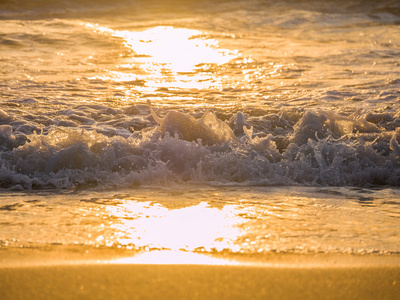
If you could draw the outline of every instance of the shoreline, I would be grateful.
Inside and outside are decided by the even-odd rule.
[[[77,246],[53,245],[41,246],[19,248],[15,247],[0,247],[0,268],[70,265],[107,264],[133,264],[192,265],[224,265],[266,267],[299,267],[308,268],[345,267],[371,267],[394,266],[400,267],[400,254],[375,254],[321,253],[295,253],[277,252],[248,254],[220,252],[216,253],[208,253],[184,251],[160,250],[152,250],[148,251],[103,247]]]
[[[132,256],[132,251],[109,251],[105,249],[97,249],[89,253],[73,248],[56,251],[37,249],[0,249],[0,289],[2,293],[2,299],[163,299],[395,299],[400,293],[400,255],[345,255],[323,254],[274,254],[255,257],[225,257],[211,256],[215,261],[196,263],[190,259],[172,262],[157,263],[156,257],[151,260],[152,250],[146,254],[151,258],[146,262],[132,259],[147,255],[139,252]],[[211,257],[203,255],[197,255],[203,257]]]

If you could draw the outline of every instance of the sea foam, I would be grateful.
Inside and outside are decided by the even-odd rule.
[[[285,124],[295,123],[293,126],[278,127],[284,123],[280,119],[262,115],[258,120],[246,120],[243,113],[238,112],[225,121],[219,119],[213,111],[206,111],[200,119],[181,111],[167,111],[162,119],[152,110],[141,108],[123,116],[126,120],[140,117],[152,118],[146,127],[130,132],[126,129],[106,127],[96,122],[82,122],[84,127],[65,127],[59,123],[28,134],[19,131],[23,123],[14,124],[13,117],[6,118],[9,124],[0,125],[1,167],[0,172],[1,186],[7,188],[38,188],[43,187],[68,188],[84,185],[104,185],[128,187],[138,185],[167,184],[171,182],[195,182],[219,184],[261,185],[358,186],[400,185],[400,168],[399,164],[400,150],[397,131],[386,131],[384,125],[394,121],[396,117],[374,116],[352,118],[325,111],[307,111],[297,120],[291,118],[292,114],[286,114]],[[261,125],[263,119],[266,123],[263,131]],[[271,130],[275,126],[282,129]],[[108,114],[113,119],[115,114]]]
[[[236,138],[231,128],[224,122],[218,119],[212,111],[207,111],[200,119],[196,119],[192,116],[178,111],[169,111],[164,118],[160,118],[153,110],[150,101],[148,102],[151,112],[151,114],[156,122],[160,125],[160,129],[162,133],[168,132],[171,136],[175,136],[188,141],[195,141],[200,140],[202,144],[210,145],[228,141]]]

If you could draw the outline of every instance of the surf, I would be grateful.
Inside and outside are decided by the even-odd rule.
[[[151,105],[150,99],[147,103],[149,107],[151,114],[154,119],[160,126],[159,131],[163,134],[167,133],[174,137],[189,141],[198,141],[205,145],[221,144],[225,142],[237,140],[234,133],[228,124],[218,119],[214,112],[210,111],[206,111],[200,119],[197,119],[190,115],[177,111],[168,111],[166,115],[163,118],[158,116]]]

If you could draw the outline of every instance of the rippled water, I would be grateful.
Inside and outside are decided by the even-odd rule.
[[[1,220],[2,247],[35,247],[45,245],[81,245],[95,247],[110,247],[135,251],[163,250],[196,252],[201,253],[251,254],[277,252],[288,253],[354,253],[361,254],[374,253],[387,254],[399,252],[399,230],[400,204],[397,190],[388,189],[322,188],[273,188],[257,187],[252,188],[188,186],[169,188],[141,189],[116,192],[112,191],[53,192],[49,191],[22,193],[2,193],[0,212]]]
[[[0,177],[1,197],[0,246],[14,246],[44,244],[62,244],[197,251],[268,252],[369,252],[390,253],[399,251],[400,121],[399,105],[400,97],[400,8],[397,1],[327,1],[218,1],[165,2],[151,1],[63,1],[55,3],[44,0],[33,4],[10,0],[0,3]],[[186,231],[176,234],[184,225]]]

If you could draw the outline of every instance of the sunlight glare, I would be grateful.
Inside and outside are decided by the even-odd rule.
[[[192,252],[176,251],[162,250],[164,251],[154,251],[146,252],[130,257],[118,259],[112,261],[109,263],[116,264],[150,264],[165,265],[178,264],[201,265],[240,265],[237,261],[218,258]]]
[[[152,65],[160,65],[174,72],[192,72],[198,66],[204,64],[224,64],[235,57],[235,52],[222,49],[218,49],[218,42],[213,39],[206,39],[201,31],[165,26],[160,26],[140,32],[124,31],[115,31],[114,35],[125,39],[127,46],[134,50],[137,56],[141,56],[146,61]]]
[[[159,249],[167,249],[175,251],[181,250],[188,251],[220,251],[227,249],[235,252],[238,246],[234,244],[237,239],[243,232],[239,225],[245,221],[238,215],[240,212],[235,205],[226,205],[221,208],[210,207],[205,201],[197,205],[175,209],[169,209],[157,203],[149,202],[141,202],[129,200],[122,204],[106,208],[109,215],[121,221],[110,225],[114,232],[114,239],[121,245],[134,245],[139,248],[143,247]]]
[[[169,26],[159,26],[142,31],[114,30],[96,25],[86,24],[87,28],[99,33],[121,38],[125,46],[133,52],[132,56],[126,57],[116,67],[119,71],[109,71],[104,74],[95,76],[90,79],[97,79],[122,83],[135,81],[141,83],[134,89],[151,92],[160,88],[197,89],[222,88],[221,79],[208,70],[227,63],[239,55],[238,51],[219,48],[217,40],[208,37],[206,33],[197,30],[181,28],[176,28]]]

